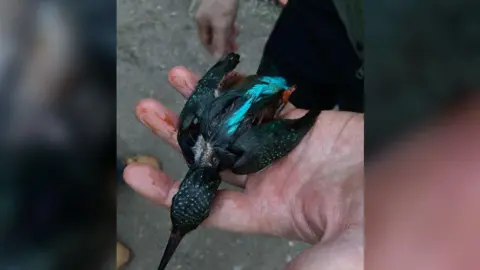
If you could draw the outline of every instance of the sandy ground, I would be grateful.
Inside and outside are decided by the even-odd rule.
[[[199,43],[192,13],[196,10],[196,4],[186,0],[117,0],[118,16],[118,107],[117,111],[119,151],[120,155],[139,154],[148,154],[157,157],[166,173],[177,179],[181,178],[186,171],[186,167],[180,154],[169,148],[165,143],[137,121],[134,115],[135,106],[142,98],[156,98],[177,112],[181,110],[184,100],[168,83],[167,74],[169,69],[177,65],[184,65],[201,74],[214,62]],[[201,228],[186,237],[170,264],[169,269],[200,270],[207,269],[236,270],[263,269],[268,270],[281,269],[306,245],[272,237],[231,233],[212,229]],[[156,269],[168,237],[169,221],[168,211],[151,203],[137,194],[126,185],[121,185],[118,190],[117,226],[118,238],[130,248],[133,254],[132,261],[123,269],[134,270],[151,270]],[[238,70],[253,73],[257,68],[264,45],[279,12],[279,8],[265,1],[257,0],[241,0],[238,18],[240,33],[238,41],[242,61]]]

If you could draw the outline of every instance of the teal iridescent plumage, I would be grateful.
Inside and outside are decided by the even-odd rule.
[[[209,108],[215,99],[215,94],[214,89],[217,89],[224,78],[229,72],[233,71],[239,62],[239,56],[236,54],[228,54],[208,70],[205,75],[201,78],[197,84],[194,92],[188,99],[179,117],[178,129],[178,141],[185,159],[188,165],[193,164],[193,155],[192,148],[199,134],[198,121],[206,108]]]
[[[264,96],[272,96],[283,90],[287,90],[288,88],[286,80],[280,77],[270,77],[267,76],[258,78],[259,81],[264,83],[256,84],[245,92],[245,96],[247,99],[239,109],[226,119],[225,124],[229,127],[228,131],[228,135],[232,135],[236,130],[241,122],[245,117],[252,106],[255,103]]]
[[[262,170],[294,149],[314,124],[319,111],[310,111],[304,116],[298,119],[279,119],[279,114],[285,105],[288,97],[294,88],[290,87],[283,77],[263,76],[259,74],[248,76],[235,76],[231,73],[239,62],[239,56],[231,52],[215,64],[199,81],[194,92],[187,101],[179,117],[179,127],[177,139],[189,169],[172,201],[171,213],[172,227],[171,235],[158,270],[164,270],[181,240],[186,234],[195,229],[208,217],[211,205],[221,180],[219,172],[228,169],[237,174],[248,174]]]

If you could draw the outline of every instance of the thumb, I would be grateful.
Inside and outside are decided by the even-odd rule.
[[[227,190],[219,190],[212,205],[210,214],[203,224],[205,226],[214,227],[225,230],[230,231],[246,233],[257,233],[261,232],[260,220],[252,215],[252,210],[253,206],[249,197],[245,194],[239,191]],[[161,206],[170,208],[173,196],[177,193],[180,182],[170,178],[162,171],[147,164],[135,163],[131,163],[124,169],[124,178],[127,184],[134,190],[141,195]]]

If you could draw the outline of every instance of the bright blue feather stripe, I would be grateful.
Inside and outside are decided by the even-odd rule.
[[[227,133],[230,135],[234,133],[237,129],[243,119],[246,115],[248,111],[251,107],[253,103],[257,102],[259,98],[263,95],[273,95],[277,93],[281,90],[289,89],[287,83],[285,79],[281,77],[271,77],[266,76],[258,79],[267,84],[257,84],[247,91],[245,95],[248,97],[247,101],[236,111],[233,114],[226,122],[228,129]]]

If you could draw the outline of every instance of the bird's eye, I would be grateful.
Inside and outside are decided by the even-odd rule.
[[[193,120],[193,124],[197,125],[198,123],[198,119],[196,116]]]

